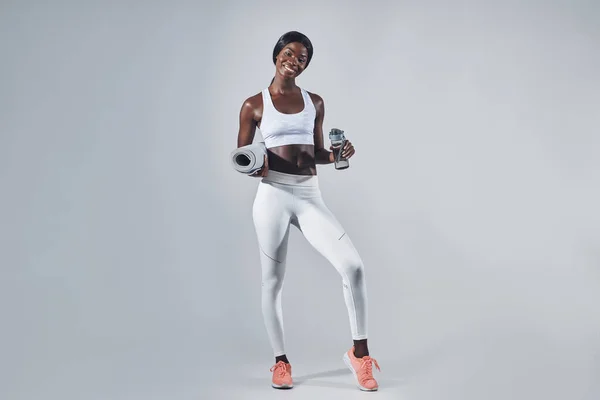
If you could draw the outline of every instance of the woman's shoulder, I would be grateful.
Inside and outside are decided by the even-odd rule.
[[[242,107],[254,110],[258,110],[262,109],[263,105],[262,91],[252,96],[251,96],[244,100]]]
[[[315,107],[318,109],[322,107],[324,103],[324,101],[322,97],[320,95],[313,92],[307,91],[309,90],[304,89],[306,92],[310,97]]]

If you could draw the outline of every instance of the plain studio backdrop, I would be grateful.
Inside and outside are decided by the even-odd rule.
[[[279,35],[297,29],[314,41],[314,58],[297,83],[326,100],[325,134],[333,127],[344,129],[357,150],[348,170],[338,172],[330,165],[317,167],[324,199],[349,233],[367,267],[370,350],[382,367],[380,396],[392,399],[554,399],[591,400],[600,398],[600,155],[600,7],[594,0],[544,2],[327,2],[199,2],[185,1],[65,2],[3,1],[0,7],[0,317],[0,396],[3,400],[72,399],[134,399],[351,398],[362,395],[343,371],[341,355],[352,344],[339,274],[292,229],[283,301],[288,355],[306,381],[285,394],[269,387],[272,354],[260,312],[260,265],[250,210],[259,181],[234,172],[228,156],[236,144],[239,111],[244,99],[267,87],[275,71],[270,56]]]

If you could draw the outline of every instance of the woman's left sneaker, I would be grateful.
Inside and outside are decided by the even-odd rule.
[[[291,375],[292,369],[290,364],[282,361],[278,361],[269,371],[273,372],[272,383],[272,387],[279,389],[289,389],[293,387],[293,381]]]
[[[345,363],[352,372],[360,389],[364,391],[378,391],[378,383],[374,378],[372,369],[373,363],[379,371],[380,369],[376,360],[369,356],[358,358],[354,355],[354,346],[344,354],[343,359]]]

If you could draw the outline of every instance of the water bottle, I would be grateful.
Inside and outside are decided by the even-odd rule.
[[[349,167],[349,161],[341,156],[342,150],[346,142],[346,139],[344,135],[344,131],[336,128],[332,128],[329,134],[329,138],[333,149],[334,159],[334,164],[336,169],[345,169]]]

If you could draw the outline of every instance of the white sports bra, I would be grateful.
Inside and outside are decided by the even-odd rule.
[[[304,108],[301,112],[292,114],[285,114],[278,111],[274,107],[268,87],[262,91],[263,105],[263,110],[260,128],[265,144],[266,148],[270,148],[290,144],[309,144],[314,145],[314,123],[316,115],[316,109],[309,95],[305,90],[301,88],[302,95],[304,104]]]

